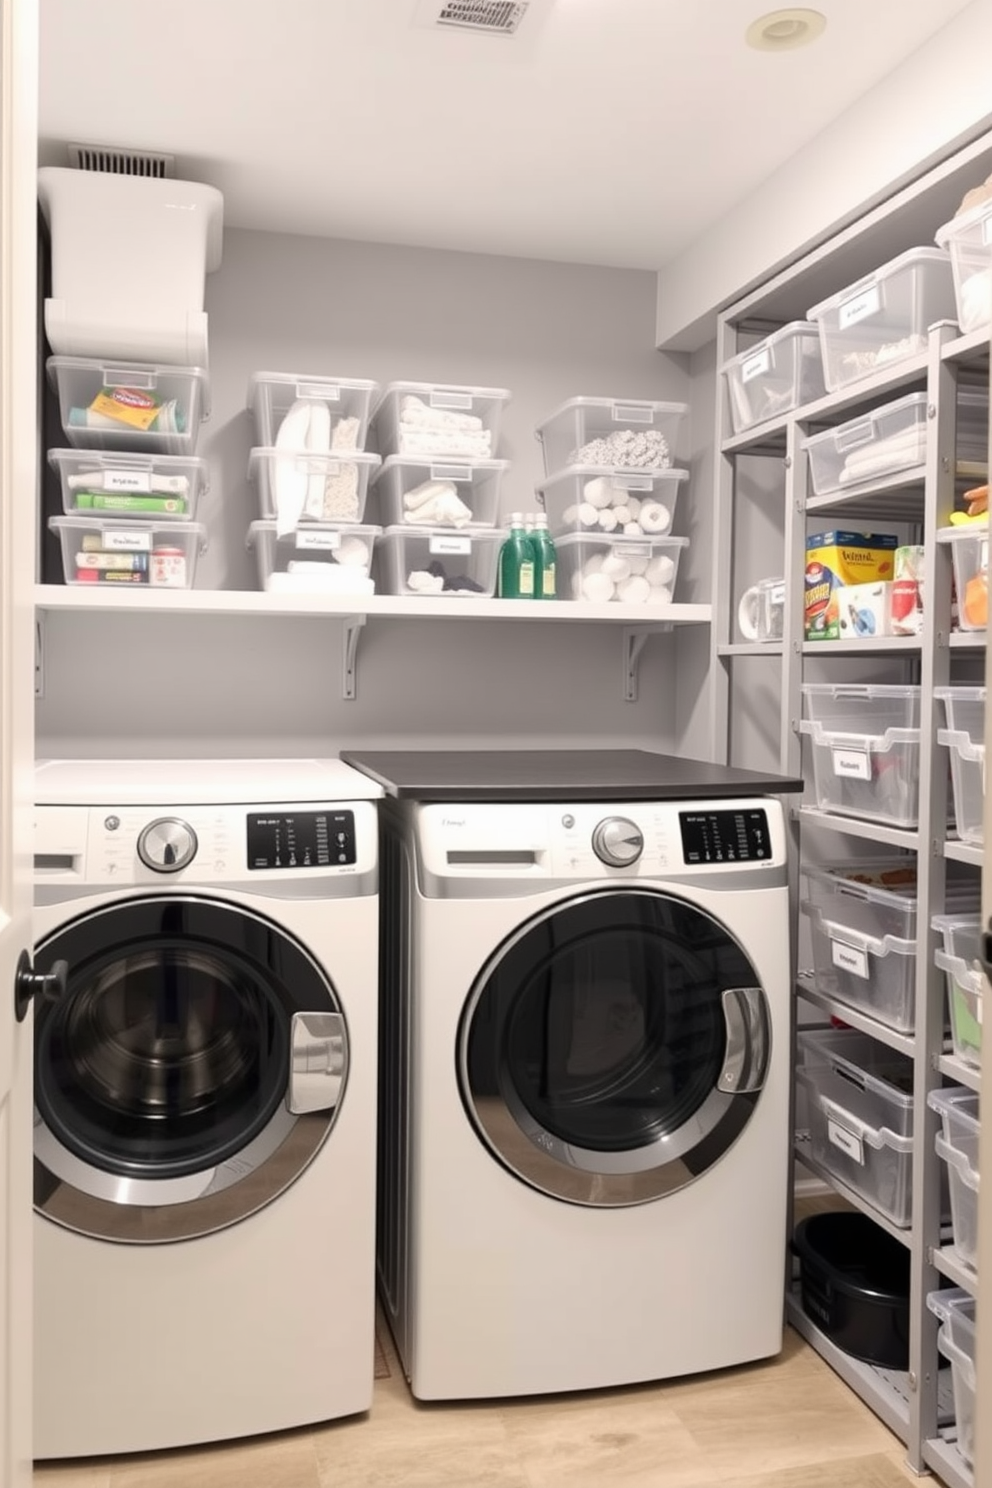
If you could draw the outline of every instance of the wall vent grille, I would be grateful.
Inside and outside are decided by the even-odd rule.
[[[163,179],[175,177],[175,157],[167,154],[114,147],[77,144],[70,144],[68,148],[71,167],[83,170]]]
[[[529,0],[442,0],[435,8],[435,21],[438,26],[452,27],[490,34],[514,35],[528,9]]]

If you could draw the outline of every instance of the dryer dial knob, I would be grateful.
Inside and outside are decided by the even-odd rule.
[[[173,873],[185,868],[195,857],[198,845],[196,834],[188,824],[177,818],[163,818],[152,822],[141,831],[137,844],[138,856],[148,868],[161,873]]]
[[[613,817],[602,820],[595,828],[592,835],[592,847],[598,858],[609,866],[624,867],[635,863],[641,856],[644,845],[644,838],[639,828],[628,819]]]

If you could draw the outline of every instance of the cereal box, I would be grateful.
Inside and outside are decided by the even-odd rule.
[[[805,577],[804,628],[807,641],[836,640],[842,638],[837,590],[893,579],[894,551],[900,543],[896,535],[845,531],[830,531],[808,537]]]

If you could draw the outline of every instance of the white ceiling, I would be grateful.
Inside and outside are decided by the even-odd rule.
[[[167,5],[101,0],[41,0],[41,160],[64,165],[66,141],[162,150],[177,155],[177,175],[217,185],[225,196],[225,225],[655,270],[680,253],[830,122],[968,5],[969,0],[812,0],[827,17],[826,33],[810,47],[772,55],[747,48],[743,33],[775,0],[536,0],[514,38],[430,29],[417,22],[423,0],[171,0]]]

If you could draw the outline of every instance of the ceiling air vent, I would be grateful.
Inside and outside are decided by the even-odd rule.
[[[510,36],[514,34],[529,8],[530,0],[432,0],[431,6],[424,8],[433,23],[439,27],[463,29],[485,34]]]
[[[175,173],[175,157],[167,154],[113,147],[76,144],[68,145],[70,166],[82,170],[157,178],[173,178]]]

